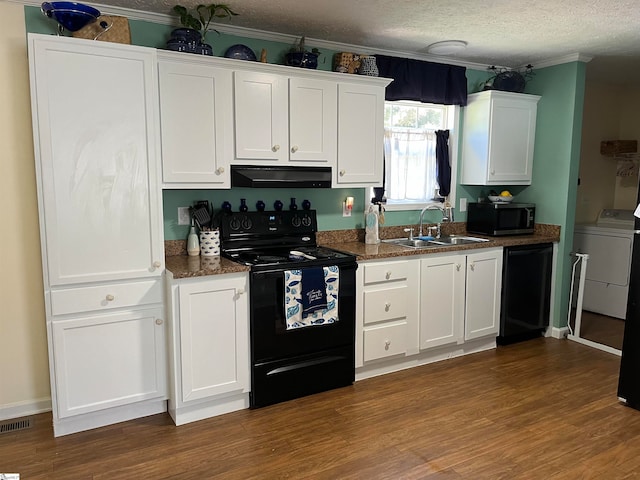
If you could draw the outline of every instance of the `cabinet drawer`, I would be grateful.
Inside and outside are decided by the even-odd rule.
[[[407,323],[404,321],[391,324],[368,328],[364,332],[364,361],[368,361],[405,353],[406,351]]]
[[[397,318],[402,318],[407,316],[408,295],[408,288],[405,284],[397,287],[380,290],[364,292],[364,323],[367,324]]]
[[[387,262],[375,264],[364,265],[364,283],[369,284],[379,282],[394,281],[404,279],[406,279],[408,274],[408,261],[398,261],[394,262]]]
[[[94,311],[158,303],[162,303],[162,280],[134,282],[67,289],[55,290],[51,292],[52,315],[60,315],[79,312]]]

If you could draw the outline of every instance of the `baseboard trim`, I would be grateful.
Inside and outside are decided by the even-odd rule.
[[[0,406],[0,420],[5,420],[23,417],[51,411],[52,407],[50,397],[44,397],[42,398],[23,402],[19,402]]]
[[[569,331],[568,327],[564,326],[566,327],[547,327],[544,337],[550,337],[558,339],[564,339],[568,337]]]

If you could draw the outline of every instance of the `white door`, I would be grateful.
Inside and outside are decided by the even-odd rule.
[[[82,317],[52,323],[53,345],[57,394],[58,417],[62,418],[166,396],[166,353],[164,327],[161,307],[149,309]]]
[[[214,188],[230,188],[230,177],[228,163],[232,154],[232,71],[208,66],[161,60],[159,64],[160,113],[161,119],[163,179],[164,183],[209,184]]]
[[[43,218],[43,239],[46,244],[45,262],[50,286],[95,281],[158,276],[163,259],[162,206],[157,168],[158,142],[157,81],[154,49],[55,37],[32,37],[31,63],[34,121],[34,137],[39,188],[40,213]]]
[[[496,336],[499,331],[501,290],[502,278],[502,250],[492,250],[467,255],[466,303],[465,316],[465,341],[486,336]]]
[[[420,295],[421,301],[420,324],[420,348],[424,349],[452,343],[461,343],[463,336],[464,313],[465,307],[465,255],[453,255],[443,257],[425,258],[421,260],[421,288]]]
[[[338,87],[338,152],[336,174],[334,174],[334,185],[345,187],[371,186],[382,185],[383,142],[384,124],[384,88],[365,85],[341,84]]]
[[[182,401],[186,402],[235,391],[248,391],[249,386],[248,331],[248,297],[246,293],[246,275],[220,278],[194,283],[179,285],[180,338],[182,389]]]
[[[235,71],[234,76],[235,150],[235,158],[243,160],[267,160],[288,161],[288,135],[287,78],[271,74],[266,74],[243,71]]]
[[[290,149],[289,157],[292,162],[316,162],[335,166],[337,137],[337,87],[335,82],[294,78],[290,78],[289,83],[289,115]]]

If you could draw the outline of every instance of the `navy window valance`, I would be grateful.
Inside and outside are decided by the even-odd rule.
[[[403,100],[413,100],[428,103],[465,106],[467,102],[467,90],[466,67],[435,63],[405,58],[376,55],[377,64],[380,76],[395,79],[386,89],[386,100],[390,101]]]

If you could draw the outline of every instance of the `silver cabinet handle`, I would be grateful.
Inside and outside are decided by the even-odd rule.
[[[220,167],[215,170],[215,173],[219,175],[223,173],[224,173],[225,170],[224,167]]]
[[[386,303],[385,304],[385,311],[388,312],[390,310],[391,304],[392,303],[388,302]]]
[[[471,271],[474,271],[475,269],[475,265],[472,261],[469,266]]]
[[[460,264],[456,264],[456,270],[459,271],[460,271],[461,266]]]
[[[240,295],[241,295],[245,293],[245,289],[244,288],[241,288],[237,289],[237,294]]]
[[[106,296],[106,300],[110,302],[115,300],[115,296],[111,294],[107,294]]]
[[[272,151],[274,152],[276,152],[280,149],[280,145],[275,145],[272,147]]]
[[[292,153],[296,153],[298,150],[298,146],[294,145],[293,147],[292,145],[291,151]]]
[[[161,266],[161,262],[157,261],[153,262],[153,267],[156,268],[160,268]]]
[[[155,321],[156,325],[162,325],[163,323],[163,319],[157,318]]]
[[[389,350],[391,343],[391,341],[389,340],[385,340],[385,350]]]
[[[340,170],[339,174],[340,176],[344,176],[346,174],[346,170]]]
[[[392,274],[392,272],[391,271],[387,271],[385,275],[385,277],[387,280],[391,278]]]

